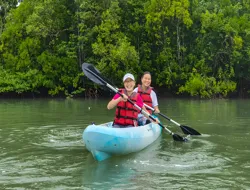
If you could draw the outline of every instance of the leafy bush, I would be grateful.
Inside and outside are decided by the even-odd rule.
[[[215,81],[217,80],[213,77],[208,77],[199,75],[201,74],[196,73],[195,74],[191,74],[191,76],[185,84],[179,88],[179,92],[177,93],[182,93],[186,92],[190,94],[192,96],[197,96],[203,98],[211,98],[217,96],[221,96],[225,97],[227,96],[229,92],[233,92],[236,88],[236,83],[232,81]]]

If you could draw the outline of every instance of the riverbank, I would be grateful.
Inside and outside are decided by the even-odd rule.
[[[48,91],[42,91],[37,93],[33,92],[15,93],[16,92],[0,93],[0,99],[26,99],[47,98],[109,98],[113,96],[115,92],[104,89],[95,89],[89,88],[91,89],[87,89],[82,93],[74,95],[70,94],[67,96],[63,93],[54,96],[48,95]],[[154,89],[156,93],[158,98],[186,98],[197,99],[201,99],[200,97],[196,96],[191,96],[188,94],[175,94],[171,92],[170,92],[165,88],[156,88]],[[233,92],[235,93],[231,93],[226,97],[221,96],[223,95],[214,95],[213,98],[209,98],[211,99],[224,99],[222,98],[236,99],[240,98],[241,99],[246,99],[250,98],[250,94],[245,93],[245,94],[238,95],[240,94],[237,92]],[[201,98],[204,99],[208,99],[206,98]]]

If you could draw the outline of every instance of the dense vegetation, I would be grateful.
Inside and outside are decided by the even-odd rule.
[[[153,85],[157,88],[162,88],[173,94],[181,94],[204,98],[225,97],[233,94],[242,97],[247,97],[250,93],[250,0],[137,0],[25,0],[17,7],[17,0],[0,0],[0,94],[14,93],[18,94],[31,93],[36,94],[41,93],[53,96],[62,95],[70,96],[83,93],[98,87],[84,80],[80,65],[84,62],[92,63],[117,86],[121,86],[121,79],[125,72],[132,72],[138,77],[144,71],[150,71],[153,76]]]

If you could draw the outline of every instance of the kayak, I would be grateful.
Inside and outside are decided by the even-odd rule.
[[[146,125],[137,127],[119,128],[112,128],[112,122],[102,124],[98,125],[92,124],[85,129],[83,133],[83,140],[86,147],[92,154],[94,158],[98,161],[102,161],[116,155],[123,155],[139,151],[145,148],[151,144],[160,136],[162,128],[158,124],[154,123],[150,123]]]

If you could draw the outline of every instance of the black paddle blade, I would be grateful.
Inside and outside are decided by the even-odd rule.
[[[95,83],[99,84],[100,85],[106,85],[106,83],[102,76],[101,77],[100,71],[96,69],[93,65],[87,63],[83,63],[82,65],[82,69],[85,75],[86,76],[92,81]]]
[[[176,134],[174,134],[172,135],[174,140],[176,141],[180,141],[184,142],[188,141],[188,139],[184,137],[182,137]]]
[[[194,129],[187,126],[182,125],[180,126],[184,134],[195,135],[201,135],[199,132]]]

